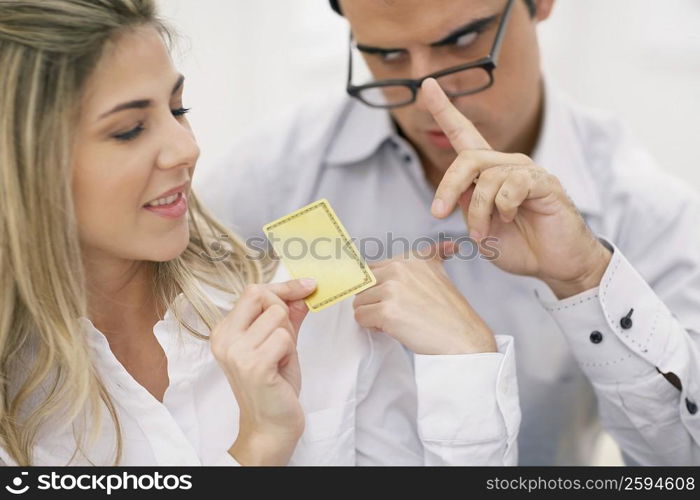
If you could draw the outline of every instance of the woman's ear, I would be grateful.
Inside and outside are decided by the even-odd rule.
[[[535,15],[535,19],[539,22],[543,21],[549,18],[555,2],[555,0],[535,0],[535,8],[536,6]]]

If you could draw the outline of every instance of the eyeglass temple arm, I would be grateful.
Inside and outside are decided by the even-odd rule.
[[[501,22],[495,38],[494,45],[491,52],[491,58],[495,65],[498,60],[503,38],[503,34],[505,31],[512,10],[512,6],[515,0],[508,0],[508,3],[504,11],[502,22]]]
[[[352,31],[350,31],[349,40],[349,45],[348,43],[349,48],[348,57],[348,78],[347,82],[348,88],[352,83],[352,57],[353,53],[352,48],[353,36]]]

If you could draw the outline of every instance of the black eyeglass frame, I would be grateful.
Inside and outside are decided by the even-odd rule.
[[[416,101],[418,91],[425,80],[431,78],[440,78],[455,73],[475,68],[481,68],[486,71],[489,77],[489,82],[478,88],[463,92],[456,93],[446,92],[449,97],[459,97],[474,94],[490,88],[494,82],[493,72],[496,68],[501,47],[506,28],[515,0],[509,0],[505,8],[492,46],[488,55],[480,59],[461,65],[435,72],[418,79],[393,79],[383,80],[361,85],[352,85],[353,66],[352,64],[353,36],[350,32],[348,75],[346,89],[348,94],[369,106],[375,108],[390,109],[409,105]],[[402,86],[408,88],[411,92],[411,99],[401,103],[393,104],[376,104],[365,100],[362,96],[362,92],[375,88],[389,87],[390,86]]]

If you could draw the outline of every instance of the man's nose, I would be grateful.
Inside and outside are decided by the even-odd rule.
[[[431,50],[421,50],[411,55],[411,78],[416,80],[446,68],[443,65],[442,67],[436,57],[431,57]],[[415,106],[422,111],[428,112],[428,110],[422,95],[420,88],[418,88],[416,97]]]
[[[411,75],[410,78],[414,79],[418,79],[444,68],[440,67],[435,57],[431,57],[431,50],[422,48],[413,51],[410,56],[411,66],[410,71]]]

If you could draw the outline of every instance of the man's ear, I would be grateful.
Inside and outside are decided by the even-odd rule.
[[[539,22],[543,21],[549,18],[550,15],[554,6],[555,0],[535,0],[536,10],[535,15],[535,19]]]

